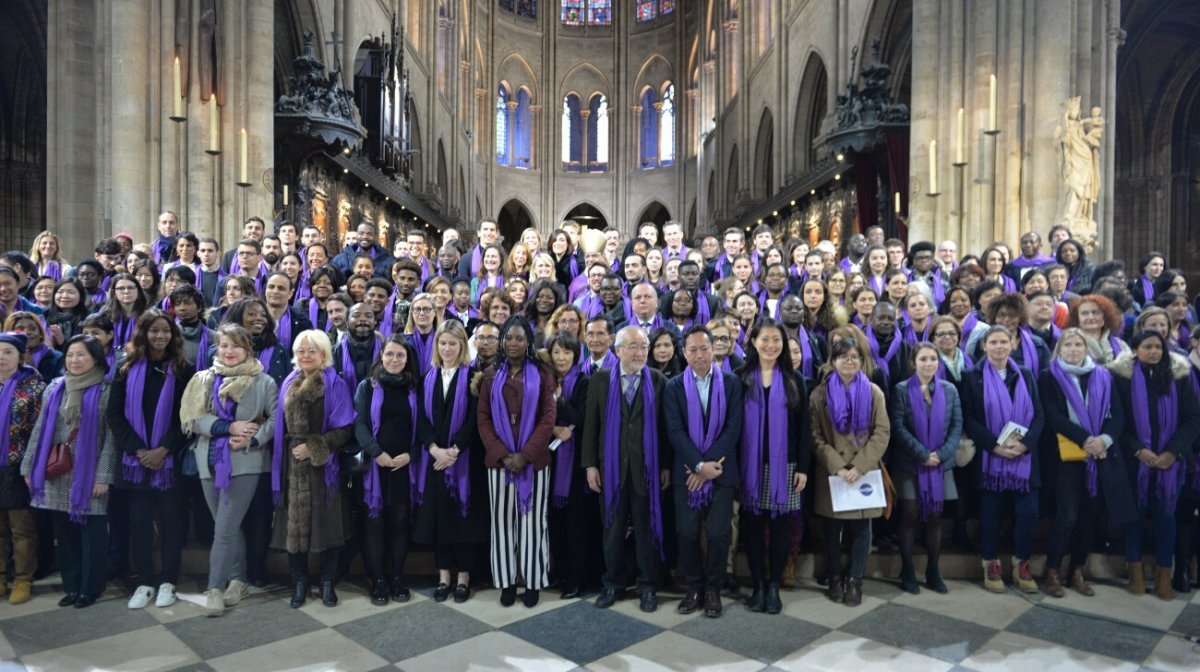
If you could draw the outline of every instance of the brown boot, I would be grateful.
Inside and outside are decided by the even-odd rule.
[[[1174,592],[1171,585],[1172,571],[1172,567],[1164,567],[1158,566],[1155,571],[1155,593],[1160,599],[1169,601],[1174,599]]]
[[[1142,562],[1129,562],[1128,567],[1129,581],[1128,588],[1129,592],[1135,595],[1144,595],[1146,591],[1145,586],[1143,564]]]
[[[1071,567],[1069,574],[1069,583],[1072,588],[1082,595],[1090,597],[1095,595],[1095,592],[1085,578],[1084,578],[1081,567]]]
[[[1061,581],[1060,572],[1056,569],[1047,569],[1044,576],[1043,581],[1042,588],[1046,594],[1056,598],[1061,598],[1065,596],[1065,591]]]
[[[9,603],[12,605],[18,605],[27,602],[31,599],[32,591],[32,582],[28,580],[16,580],[9,596]]]
[[[795,566],[795,555],[789,555],[785,566],[781,586],[790,589],[796,587]]]

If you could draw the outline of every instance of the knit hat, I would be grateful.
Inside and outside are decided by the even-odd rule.
[[[24,354],[27,347],[27,338],[25,334],[20,332],[0,332],[0,344],[7,344],[16,348],[20,354]]]

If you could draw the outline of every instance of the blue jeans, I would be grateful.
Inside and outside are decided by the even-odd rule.
[[[1175,507],[1164,507],[1152,484],[1147,508],[1139,507],[1140,514],[1137,520],[1125,526],[1125,545],[1127,562],[1143,562],[1144,526],[1145,515],[1148,509],[1155,538],[1156,563],[1160,567],[1169,567],[1173,566],[1176,531],[1176,522]]]
[[[998,560],[998,542],[1000,527],[1000,519],[1006,496],[1012,496],[1014,505],[1014,555],[1020,560],[1029,560],[1032,551],[1038,514],[1038,491],[1016,492],[980,490],[979,495],[980,500],[981,554],[983,560]]]

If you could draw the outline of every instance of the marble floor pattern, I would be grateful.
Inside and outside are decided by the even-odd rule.
[[[1200,671],[1200,647],[1180,635],[1200,637],[1200,593],[1186,594],[1167,604],[1151,596],[1133,598],[1117,585],[1097,584],[1096,598],[986,594],[977,583],[951,581],[949,595],[902,593],[892,581],[867,579],[863,606],[853,609],[829,603],[815,582],[784,591],[785,612],[777,616],[750,613],[738,602],[725,599],[726,612],[719,620],[675,612],[680,593],[660,593],[661,607],[654,615],[639,612],[635,599],[627,599],[609,610],[596,610],[591,599],[563,601],[555,591],[545,591],[538,607],[500,607],[496,590],[477,591],[465,605],[433,602],[431,585],[416,585],[410,603],[375,607],[356,580],[339,587],[342,604],[330,610],[314,599],[297,611],[288,606],[290,591],[278,586],[258,591],[220,618],[207,619],[198,604],[182,600],[171,608],[129,611],[124,592],[112,586],[101,601],[89,609],[58,608],[57,576],[38,583],[33,602],[15,608],[0,600],[0,670],[245,671],[403,670],[411,672],[518,670],[523,672],[699,670],[736,672],[826,670],[917,672],[1027,670]],[[178,589],[198,599],[198,577],[188,577]]]

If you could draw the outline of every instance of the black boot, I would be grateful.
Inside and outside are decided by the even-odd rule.
[[[309,590],[308,576],[307,555],[302,553],[289,553],[289,572],[294,588],[293,595],[289,605],[296,610],[305,604]]]
[[[767,584],[765,598],[765,604],[766,612],[773,615],[781,613],[783,607],[780,595],[780,584],[776,582],[771,582]]]
[[[305,581],[294,582],[294,591],[290,603],[291,608],[296,609],[300,608],[305,604],[309,590],[309,585],[306,579]]]
[[[390,596],[387,584],[383,579],[377,579],[372,582],[370,593],[370,598],[372,603],[380,606],[387,605],[390,600]]]
[[[765,593],[765,584],[761,581],[755,581],[752,595],[746,603],[746,608],[752,612],[761,613],[766,610]]]
[[[908,564],[904,564],[899,574],[900,586],[901,590],[913,594],[919,594],[920,588],[916,578],[914,565]]]
[[[334,581],[323,581],[321,588],[321,596],[323,605],[327,607],[333,607],[337,605],[339,600],[334,588]]]
[[[1172,587],[1176,593],[1191,593],[1191,584],[1188,568],[1189,563],[1185,560],[1182,562],[1177,558],[1174,568],[1172,583]]]

